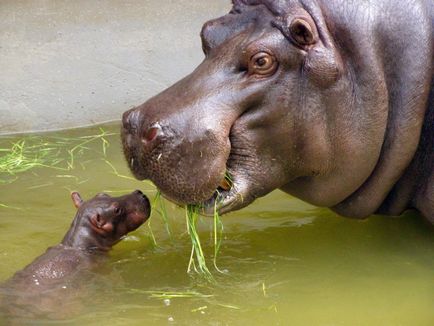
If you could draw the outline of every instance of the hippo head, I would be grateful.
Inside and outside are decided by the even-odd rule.
[[[201,32],[202,45],[205,57],[202,63],[189,75],[143,104],[124,113],[122,131],[123,148],[128,164],[137,179],[151,179],[167,198],[180,204],[201,204],[209,214],[218,197],[217,208],[223,213],[242,208],[257,198],[278,188],[318,206],[335,206],[355,192],[371,174],[376,165],[381,151],[387,120],[387,102],[382,94],[386,93],[382,81],[360,74],[362,85],[356,89],[351,81],[354,77],[348,68],[322,11],[305,1],[236,0],[230,13],[204,25]],[[230,176],[232,184],[229,190],[224,181],[226,174]],[[368,91],[360,97],[356,92],[366,86]]]
[[[78,192],[73,192],[71,195],[72,200],[77,209],[77,213],[70,229],[61,243],[76,247],[83,247],[91,249],[108,250],[128,233],[136,229],[144,223],[150,217],[150,204],[148,198],[141,191],[137,190],[132,193],[119,197],[112,197],[104,193],[99,194],[87,201],[83,201]]]

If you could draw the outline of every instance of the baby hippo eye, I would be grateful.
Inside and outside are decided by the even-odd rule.
[[[277,62],[274,56],[266,52],[260,52],[258,53],[257,53],[251,58],[249,68],[251,74],[255,74],[264,76],[265,75],[269,75],[273,74],[276,70],[277,66]]]
[[[114,209],[114,214],[116,215],[120,215],[122,213],[122,209],[118,206],[115,206]]]

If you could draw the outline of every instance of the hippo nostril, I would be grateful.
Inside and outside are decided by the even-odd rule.
[[[143,192],[139,190],[135,190],[134,193],[135,194],[139,195],[143,195]]]
[[[157,123],[156,123],[146,130],[143,135],[142,142],[147,143],[145,142],[149,143],[155,140],[158,136],[162,134],[162,130],[161,126]]]
[[[158,133],[158,129],[153,127],[153,128],[148,129],[146,133],[145,134],[144,139],[149,142],[153,141],[156,137]]]

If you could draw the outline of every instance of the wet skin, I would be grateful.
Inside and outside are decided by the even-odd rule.
[[[82,272],[86,272],[98,266],[108,251],[127,234],[141,226],[150,216],[150,203],[146,196],[137,190],[133,193],[119,197],[111,197],[105,194],[100,194],[87,201],[83,201],[77,192],[73,192],[71,196],[77,212],[70,228],[59,245],[48,248],[44,254],[38,257],[31,263],[1,286],[1,291],[3,295],[2,305],[7,307],[8,315],[21,316],[26,314],[48,312],[60,310],[58,304],[60,298],[64,304],[66,295],[80,286],[80,281],[83,276]]]
[[[236,0],[231,13],[203,25],[201,36],[205,59],[191,74],[141,105],[124,113],[122,135],[125,156],[132,171],[138,179],[151,179],[169,199],[181,204],[190,203],[203,204],[206,212],[212,213],[215,198],[220,196],[218,206],[221,213],[239,209],[277,188],[315,205],[329,207],[343,216],[364,218],[374,213],[398,215],[407,209],[415,208],[434,224],[434,149],[433,30],[434,6],[430,0],[405,1],[379,0],[372,1],[320,0],[277,1],[265,0]],[[229,189],[222,183],[226,170],[232,176],[233,186]]]

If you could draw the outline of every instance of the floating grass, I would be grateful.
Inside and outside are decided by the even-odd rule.
[[[194,291],[189,291],[183,292],[179,291],[145,291],[145,293],[149,294],[151,299],[152,298],[164,299],[185,298],[209,298],[214,296],[212,295],[204,294]]]
[[[22,210],[22,208],[12,206],[0,203],[0,208],[11,209],[18,210]]]
[[[35,167],[41,167],[49,165],[58,168],[59,161],[56,148],[49,147],[40,139],[39,145],[32,144],[34,139],[29,138],[18,141],[12,144],[11,148],[0,150],[1,155],[0,158],[0,173],[9,175],[13,177],[12,180],[16,179],[15,175],[19,173],[25,172]],[[5,178],[0,179],[5,183],[12,178],[5,179]]]
[[[160,299],[164,300],[169,299],[169,300],[176,299],[206,299],[210,304],[234,310],[240,310],[241,308],[237,306],[229,304],[221,303],[215,300],[216,296],[213,294],[206,294],[198,292],[193,290],[187,291],[168,291],[133,289],[130,288],[126,291],[132,294],[144,294],[148,295],[152,299]],[[205,305],[191,310],[191,312],[196,312],[204,310],[209,306]]]
[[[102,149],[102,153],[105,157],[109,142],[105,137],[117,134],[106,132],[102,127],[99,134],[76,137],[40,136],[31,135],[23,137],[15,141],[11,141],[6,147],[0,147],[0,184],[9,184],[14,182],[19,179],[20,174],[30,172],[36,175],[35,170],[38,168],[47,168],[59,171],[63,173],[55,176],[59,178],[75,178],[78,184],[85,182],[88,180],[80,181],[77,177],[64,173],[75,168],[74,162],[86,152],[91,150],[87,145],[92,142],[101,141]],[[46,184],[35,185],[27,189],[36,189],[52,185],[52,183],[44,183]],[[20,209],[2,203],[0,208]],[[2,143],[5,143],[6,138],[2,138]]]
[[[217,303],[217,305],[225,308],[236,310],[240,310],[241,308],[237,306],[233,305],[225,304]]]
[[[119,173],[113,164],[109,161],[105,159],[103,160],[113,171],[112,173],[118,177],[130,180],[135,181],[136,179],[130,176],[127,176]]]
[[[191,312],[199,312],[207,309],[209,307],[207,306],[202,306],[191,310]]]
[[[76,159],[90,149],[86,145],[92,142],[101,141],[103,155],[105,156],[109,143],[106,137],[116,134],[106,132],[102,127],[99,134],[68,138],[58,137],[26,136],[19,140],[11,143],[9,148],[0,148],[0,183],[10,183],[15,181],[20,173],[26,172],[35,168],[42,167],[54,169],[62,171],[69,171],[74,169]]]
[[[109,147],[109,143],[105,137],[111,135],[116,135],[113,133],[108,133],[102,128],[100,128],[100,134],[96,135],[83,136],[78,138],[80,142],[68,150],[69,155],[69,159],[68,164],[69,169],[73,169],[76,155],[77,152],[89,149],[84,146],[86,145],[97,140],[101,140],[102,144],[102,151],[104,156],[106,156],[107,148]],[[69,138],[65,138],[63,139],[69,140]]]
[[[187,291],[175,291],[153,290],[145,290],[132,288],[126,290],[132,294],[145,294],[149,295],[150,298],[163,299],[186,298],[207,298],[214,297],[214,295],[212,294],[204,294],[193,290]]]

